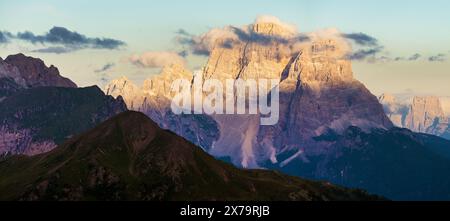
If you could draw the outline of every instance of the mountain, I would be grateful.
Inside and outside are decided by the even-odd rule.
[[[25,79],[22,77],[17,67],[14,66],[5,62],[1,57],[0,59],[0,101],[4,99],[6,97],[18,91],[27,87]]]
[[[99,123],[127,109],[125,104],[121,98],[115,99],[111,96],[107,96],[97,87],[79,88],[70,80],[61,76],[57,68],[53,66],[47,67],[42,60],[26,56],[22,54],[8,56],[4,61],[0,58],[0,155],[17,154],[33,155],[51,150],[71,136],[92,128]]]
[[[439,97],[433,96],[414,96],[411,103],[403,103],[396,101],[395,97],[390,94],[391,100],[386,99],[386,95],[382,95],[379,100],[383,105],[387,114],[396,125],[396,126],[406,128],[416,132],[432,134],[445,138],[450,139],[450,125],[449,118],[445,113]]]
[[[31,157],[14,156],[0,162],[0,200],[168,200],[309,200],[381,200],[362,191],[342,188],[327,183],[309,181],[284,175],[280,173],[266,170],[242,170],[215,159],[184,139],[168,131],[163,130],[143,114],[135,112],[124,112],[110,119],[91,130],[69,140],[51,152]]]
[[[48,151],[65,141],[69,137],[94,127],[106,119],[126,110],[126,106],[120,98],[117,100],[110,96],[106,96],[98,87],[94,87],[82,88],[40,87],[20,91],[4,99],[0,104],[0,153],[33,155]]]
[[[177,79],[185,79],[191,81],[193,77],[192,73],[179,64],[172,64],[163,68],[160,74],[152,77],[144,81],[142,88],[136,85],[125,77],[114,80],[107,85],[104,90],[106,94],[115,97],[122,96],[130,110],[140,111],[144,113],[157,123],[162,128],[170,130],[203,148],[208,150],[219,137],[219,131],[217,122],[211,117],[207,115],[175,115],[171,110],[170,106],[172,93],[170,89],[171,83]]]
[[[228,158],[235,164],[243,167],[256,168],[268,159],[272,159],[277,164],[276,156],[288,151],[303,151],[309,154],[320,154],[326,150],[324,145],[317,144],[312,138],[326,132],[329,129],[342,132],[349,126],[357,126],[364,129],[379,128],[390,129],[393,125],[385,114],[376,97],[369,92],[360,82],[353,78],[350,61],[344,57],[348,52],[348,45],[335,37],[339,35],[333,33],[332,37],[311,35],[302,40],[289,29],[274,23],[257,22],[237,32],[234,28],[234,36],[228,40],[227,34],[213,41],[208,61],[199,74],[204,80],[215,79],[223,82],[227,79],[278,79],[280,83],[280,122],[274,126],[260,126],[259,121],[260,115],[220,115],[206,116],[200,121],[190,119],[191,125],[208,125],[189,128],[194,136],[174,130],[178,134],[203,147],[214,156]],[[166,67],[160,76],[164,76],[164,72],[177,73],[175,77],[158,77],[160,87],[155,87],[150,90],[133,86],[120,93],[122,89],[112,92],[111,88],[122,88],[122,83],[114,81],[105,89],[106,93],[115,96],[122,95],[131,109],[143,112],[167,129],[183,127],[175,120],[167,120],[163,114],[154,115],[151,111],[170,110],[170,102],[162,102],[161,99],[171,101],[171,94],[166,90],[175,78],[183,78],[193,82],[194,75],[181,68]],[[206,134],[205,131],[197,130],[206,127],[218,132]],[[139,93],[160,95],[155,97],[138,95]],[[208,142],[199,143],[197,137]],[[156,109],[152,103],[159,104]]]
[[[319,179],[324,179],[343,186],[361,188],[373,193],[388,197],[393,200],[450,200],[450,178],[448,174],[450,167],[450,141],[431,135],[415,133],[407,129],[393,128],[389,130],[375,129],[367,132],[355,127],[350,127],[342,134],[331,133],[314,138],[319,142],[329,142],[333,154],[321,155],[314,157],[289,159],[289,154],[280,159],[290,160],[289,164],[279,166],[268,163],[266,167],[282,171],[287,174]]]
[[[61,76],[58,69],[54,66],[47,67],[44,62],[40,59],[26,56],[20,53],[21,54],[12,55],[8,56],[3,62],[13,66],[17,69],[20,77],[24,80],[24,86],[30,88],[46,86],[63,87],[77,87],[77,85],[67,78]]]
[[[439,127],[443,124],[445,130],[449,123],[444,114],[444,112],[440,103],[439,98],[430,96],[426,97],[418,97],[414,97],[408,115],[406,116],[406,120],[405,124],[406,128],[410,128],[415,131],[421,132],[425,132],[439,134],[441,133]]]
[[[188,127],[193,135],[178,134],[193,142],[199,137],[212,142],[212,144],[201,147],[213,156],[244,168],[271,168],[288,174],[312,179],[329,180],[335,183],[364,189],[397,200],[411,200],[450,199],[447,176],[450,163],[445,154],[450,146],[449,142],[443,139],[396,128],[385,112],[386,106],[381,105],[378,99],[360,82],[354,78],[350,59],[351,45],[335,30],[303,34],[293,34],[291,30],[274,23],[257,23],[240,28],[230,27],[222,28],[218,37],[216,29],[201,36],[201,41],[208,43],[209,55],[208,61],[201,71],[187,79],[192,81],[200,76],[204,79],[215,79],[222,82],[228,79],[278,79],[280,88],[279,103],[279,122],[273,126],[260,125],[260,115],[190,115],[194,116],[205,116],[209,120],[214,120],[216,124],[206,124],[202,121],[190,121],[195,123],[183,125],[175,120],[178,116],[167,118],[158,118],[146,111],[147,115],[166,128],[175,128]],[[210,128],[217,129],[218,133],[207,134],[197,128]],[[164,104],[147,97],[146,103]],[[170,100],[170,94],[161,91],[161,97]],[[406,117],[396,116],[395,122],[403,121]],[[163,85],[170,85],[171,78],[162,78],[167,80]],[[395,111],[404,111],[404,107],[398,106]],[[386,95],[385,101],[396,101]],[[108,88],[118,87],[113,82]],[[137,104],[130,98],[127,103]],[[137,110],[145,105],[138,105]]]

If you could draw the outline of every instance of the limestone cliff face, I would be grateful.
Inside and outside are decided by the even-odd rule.
[[[428,132],[434,129],[430,128],[438,126],[438,124],[443,123],[446,121],[444,113],[438,97],[429,96],[427,97],[414,97],[410,110],[407,116],[406,115],[405,127],[418,132]]]
[[[345,58],[349,46],[335,38],[325,38],[311,35],[309,41],[293,43],[288,31],[283,32],[281,27],[274,24],[256,24],[250,30],[254,35],[258,34],[269,35],[270,39],[262,42],[255,39],[234,41],[231,47],[218,40],[204,69],[204,79],[280,79],[280,122],[274,126],[259,126],[257,120],[243,120],[237,115],[234,120],[238,122],[247,122],[234,126],[230,117],[214,116],[220,125],[221,137],[229,137],[228,133],[234,134],[238,141],[221,142],[222,138],[215,145],[213,154],[221,156],[232,156],[234,163],[251,167],[259,164],[263,161],[269,159],[274,163],[278,161],[276,157],[284,152],[297,152],[301,150],[307,154],[319,154],[327,151],[326,148],[317,148],[317,143],[312,139],[330,130],[340,132],[351,126],[356,126],[363,129],[380,128],[390,129],[393,125],[386,116],[376,97],[367,90],[364,85],[354,79],[350,61]],[[249,142],[248,134],[256,134]],[[246,116],[256,118],[260,116]]]
[[[367,130],[374,128],[390,129],[393,125],[384,113],[383,109],[377,98],[368,91],[363,84],[353,78],[351,63],[346,57],[350,46],[336,35],[328,36],[313,34],[303,37],[278,24],[264,22],[247,26],[221,38],[215,38],[209,58],[202,72],[203,79],[217,79],[221,81],[228,79],[278,79],[280,83],[280,122],[273,126],[260,126],[258,115],[218,115],[208,116],[207,126],[217,127],[221,135],[214,141],[212,136],[203,134],[209,130],[199,131],[197,125],[190,128],[187,138],[195,143],[196,137],[208,137],[211,145],[207,149],[213,155],[230,159],[233,163],[245,167],[258,167],[269,160],[273,163],[280,163],[279,156],[291,153],[295,158],[329,153],[327,142],[316,142],[314,138],[331,131],[339,133],[351,126],[355,126]],[[133,98],[125,93],[111,93],[111,88],[117,87],[117,82],[107,87],[108,94],[123,95],[128,105],[133,104],[133,110],[141,110],[165,128],[175,128],[175,132],[185,137],[186,132],[179,131],[184,125],[180,126],[179,116],[163,115],[160,110],[169,105],[163,101],[168,97],[167,89],[173,79],[185,76],[192,80],[193,76],[182,74],[187,71],[172,68],[173,72],[163,71],[162,77],[155,77],[161,82],[157,83],[155,79],[146,81],[140,93],[130,92],[140,98]],[[191,121],[186,121],[200,126],[204,121]],[[168,72],[173,78],[163,75]],[[137,101],[142,105],[134,106]]]
[[[142,110],[139,108],[141,108],[143,101],[143,96],[142,92],[139,87],[133,84],[129,79],[125,77],[124,77],[119,78],[112,81],[106,86],[105,90],[104,90],[106,94],[115,97],[121,96],[124,100],[126,103],[128,108],[132,110]]]

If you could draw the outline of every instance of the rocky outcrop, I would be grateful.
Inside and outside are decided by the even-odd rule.
[[[25,80],[17,67],[13,65],[8,63],[1,58],[0,59],[0,79],[6,78],[11,79],[18,85],[22,87],[27,87],[27,84]]]
[[[7,73],[8,76],[13,78],[20,85],[30,88],[45,86],[64,87],[78,87],[69,79],[65,78],[61,76],[58,69],[54,66],[47,67],[43,61],[37,58],[28,57],[23,54],[18,54],[14,55],[9,55],[3,62],[8,64],[9,70]],[[0,68],[0,77],[2,72],[2,68]]]

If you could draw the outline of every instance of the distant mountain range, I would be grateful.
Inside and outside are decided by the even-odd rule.
[[[144,114],[136,112],[125,112],[101,124],[95,128],[69,140],[51,152],[32,157],[14,156],[0,162],[0,200],[168,200],[183,200],[187,201],[208,200],[285,200],[299,201],[362,200],[384,200],[379,197],[370,195],[362,191],[343,188],[324,182],[314,182],[292,177],[268,170],[242,170],[215,159],[199,148],[171,132],[162,130]]]
[[[116,99],[103,93],[98,87],[77,88],[71,81],[60,76],[55,67],[48,67],[39,59],[19,54],[10,56],[0,63],[0,200],[303,200],[311,201],[346,200],[383,200],[383,198],[367,194],[366,192],[339,187],[326,182],[315,182],[292,177],[268,170],[240,170],[224,162],[215,159],[196,146],[170,132],[161,129],[143,114],[135,112],[126,112],[127,108],[120,95]],[[204,122],[208,122],[209,116],[185,116],[185,118],[173,115],[173,124],[189,123],[192,119],[202,123],[198,125],[204,133],[217,133],[211,128],[205,127]],[[198,129],[192,124],[190,134]],[[208,140],[201,140],[205,145]]]
[[[339,33],[333,30],[321,33],[311,33],[301,38],[283,27],[273,23],[255,23],[239,29],[227,27],[220,31],[230,34],[218,36],[211,32],[203,36],[206,42],[210,33],[214,38],[211,42],[208,62],[197,75],[193,75],[182,66],[174,65],[164,68],[161,74],[145,81],[142,87],[137,86],[125,78],[114,80],[105,89],[106,94],[123,97],[130,109],[144,112],[162,127],[173,131],[201,147],[210,154],[244,168],[272,168],[293,175],[316,179],[327,180],[340,184],[360,188],[395,199],[450,199],[449,177],[450,161],[445,154],[450,146],[449,141],[396,128],[384,111],[383,107],[375,96],[361,83],[354,78],[350,60],[348,58],[349,46]],[[170,107],[171,95],[169,87],[174,78],[182,78],[192,81],[200,75],[204,79],[215,79],[222,81],[229,79],[280,79],[280,122],[273,126],[264,126],[259,123],[259,115],[192,115],[188,118],[171,114]]]
[[[114,80],[106,86],[104,94],[98,87],[78,88],[69,80],[61,76],[54,66],[47,67],[43,61],[20,54],[10,56],[0,63],[0,199],[46,200],[121,200],[128,199],[151,200],[350,200],[375,199],[362,192],[345,189],[326,183],[305,181],[265,170],[272,169],[291,175],[329,182],[353,188],[357,188],[395,200],[450,200],[450,141],[427,133],[446,136],[448,125],[438,100],[434,98],[416,98],[408,108],[397,106],[391,97],[383,96],[380,101],[361,83],[354,78],[348,54],[349,46],[338,32],[313,33],[300,37],[276,24],[263,22],[250,25],[239,29],[228,27],[223,30],[227,35],[214,36],[208,61],[202,70],[193,74],[181,64],[171,64],[162,69],[161,74],[146,80],[140,88],[124,77]],[[200,77],[204,79],[215,79],[222,82],[228,79],[280,79],[280,117],[277,125],[267,126],[259,124],[260,115],[210,115],[202,114],[174,115],[170,107],[173,94],[170,89],[173,80],[181,78],[193,82]],[[245,169],[241,170],[209,157],[206,153]],[[128,108],[143,113],[154,121],[136,112],[125,112]],[[399,123],[412,130],[398,128]],[[39,155],[26,158],[20,154]],[[396,116],[406,110],[407,115]]]

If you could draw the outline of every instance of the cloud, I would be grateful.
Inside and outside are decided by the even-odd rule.
[[[378,40],[375,38],[364,33],[351,33],[349,34],[342,34],[342,37],[347,39],[351,40],[357,44],[361,46],[378,46]]]
[[[409,61],[415,61],[419,59],[420,57],[421,59],[421,55],[417,53],[413,55],[408,58]]]
[[[16,35],[16,38],[33,43],[33,44],[37,43],[48,44],[46,43],[55,44],[60,44],[68,47],[77,48],[84,48],[107,49],[116,49],[126,44],[122,41],[109,38],[92,38],[67,29],[63,27],[54,27],[45,34],[43,35],[36,35],[33,33],[28,31],[24,32],[21,32]]]
[[[415,61],[419,60],[422,56],[421,54],[417,53],[414,54],[406,58],[404,57],[397,57],[392,60],[394,61]]]
[[[177,35],[188,36],[192,36],[192,34],[191,34],[185,30],[183,29],[179,29],[175,32]]]
[[[281,21],[280,19],[274,16],[268,15],[260,15],[262,16],[258,16],[255,21],[255,24],[266,23],[271,23],[277,25],[281,27],[286,31],[291,33],[294,34],[298,32],[296,25]]]
[[[305,41],[309,40],[309,37],[303,35],[301,36],[291,37],[287,38],[283,36],[273,35],[262,34],[254,31],[255,30],[247,30],[239,28],[233,27],[231,27],[232,31],[236,34],[241,41],[246,42],[256,43],[264,45],[267,45],[272,43],[275,42],[283,44],[286,44],[290,42],[299,41]]]
[[[188,47],[190,52],[195,55],[208,56],[215,46],[219,45],[224,48],[232,48],[235,43],[254,43],[263,45],[267,45],[273,43],[278,43],[288,45],[288,44],[293,45],[297,43],[310,40],[308,36],[299,34],[295,25],[288,24],[273,16],[259,16],[253,24],[241,27],[227,26],[223,28],[214,28],[203,34],[196,36],[183,29],[179,29],[176,33],[177,33],[176,41],[182,45]],[[274,24],[280,27],[280,29],[269,34],[259,30],[254,25],[268,23]]]
[[[405,59],[401,57],[397,57],[393,59],[387,56],[376,56],[380,53],[383,52],[384,48],[379,42],[376,38],[364,33],[360,32],[361,33],[343,33],[339,36],[354,43],[357,49],[353,49],[351,53],[348,53],[346,57],[349,59],[358,61],[377,62],[390,62],[394,60],[400,60]]]
[[[433,62],[442,62],[446,60],[446,58],[445,54],[437,54],[439,55],[430,56],[428,59],[428,61]]]
[[[178,53],[165,51],[161,51],[157,52],[147,52],[140,55],[134,55],[129,58],[129,61],[133,64],[140,67],[149,68],[158,68],[173,64],[179,64],[184,65],[185,61]]]
[[[358,50],[347,55],[347,58],[353,60],[361,61],[366,59],[367,58],[371,57],[374,58],[376,54],[382,51],[383,47],[375,47],[377,48],[362,49]]]
[[[60,54],[72,52],[78,50],[77,48],[73,48],[67,47],[55,46],[57,47],[49,47],[40,49],[32,50],[32,52],[43,53],[49,53]]]
[[[201,35],[197,36],[191,35],[185,31],[181,31],[182,35],[177,36],[176,41],[181,44],[188,47],[191,53],[198,55],[205,56],[209,56],[209,55],[213,48],[219,41],[224,43],[225,42],[229,43],[237,40],[240,38],[233,32],[233,27],[229,26],[224,28],[214,28],[207,32]]]
[[[126,45],[126,43],[122,41],[110,38],[88,37],[75,31],[71,31],[66,28],[62,27],[52,27],[47,33],[40,35],[35,34],[29,31],[21,32],[16,34],[12,34],[8,32],[0,32],[0,43],[4,43],[11,39],[15,39],[24,41],[29,42],[33,44],[52,45],[53,46],[41,49],[34,50],[33,52],[50,53],[58,53],[56,54],[66,53],[82,49],[88,49],[86,48],[97,49],[107,49],[109,50],[118,49],[121,47]]]
[[[183,51],[178,52],[178,55],[184,58],[186,58],[188,56],[189,52],[187,50],[183,50]]]
[[[7,32],[0,31],[0,44],[7,43],[9,42],[9,38],[11,37],[11,33]]]
[[[375,37],[362,32],[347,33],[343,33],[334,28],[320,30],[308,33],[299,33],[296,26],[282,21],[278,18],[273,16],[260,16],[251,24],[242,27],[228,26],[221,28],[214,28],[203,34],[199,35],[190,34],[186,29],[180,29],[176,31],[176,41],[183,46],[183,51],[179,52],[180,56],[184,57],[190,54],[205,56],[209,56],[212,50],[216,47],[227,49],[232,48],[236,45],[242,46],[248,43],[263,45],[279,44],[277,51],[280,55],[292,55],[308,47],[304,42],[321,42],[329,40],[333,41],[337,47],[333,54],[337,57],[359,61],[372,62],[417,61],[423,56],[417,53],[410,56],[400,57],[391,57],[381,42]],[[264,25],[267,23],[275,24],[279,27],[268,25]]]
[[[113,63],[108,63],[106,64],[101,68],[94,71],[96,73],[101,73],[106,71],[109,70],[115,66],[115,64]]]

